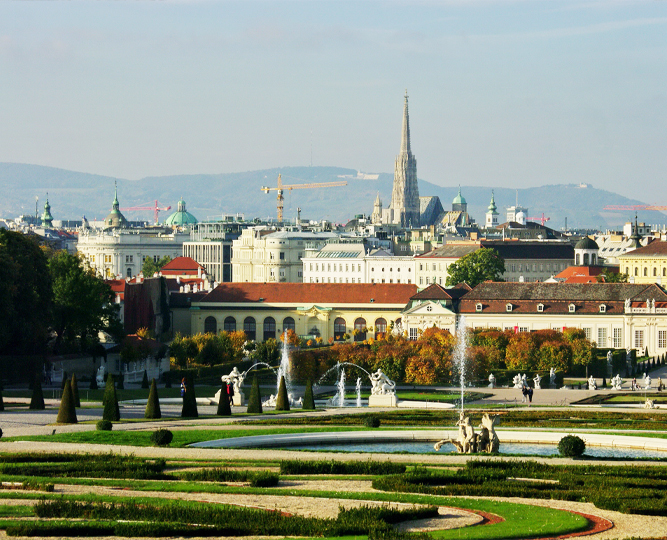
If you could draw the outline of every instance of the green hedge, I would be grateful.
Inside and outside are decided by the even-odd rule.
[[[303,475],[307,474],[320,475],[341,475],[354,474],[379,475],[400,474],[405,472],[406,468],[404,464],[389,462],[391,461],[362,461],[356,462],[352,461],[346,462],[321,460],[317,461],[283,460],[280,464],[280,473],[288,475]]]
[[[204,469],[185,472],[182,476],[183,480],[196,481],[229,482],[250,482],[252,487],[275,487],[279,481],[279,475],[268,471],[257,471],[239,470],[220,468]]]

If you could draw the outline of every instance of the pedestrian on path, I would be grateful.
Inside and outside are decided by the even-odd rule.
[[[528,388],[527,392],[529,403],[530,404],[532,403],[533,391],[534,391],[533,388]]]
[[[526,386],[522,386],[522,403],[526,403],[528,395],[528,389]]]

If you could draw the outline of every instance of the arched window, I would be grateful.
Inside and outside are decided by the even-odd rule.
[[[256,323],[254,317],[246,317],[243,324],[243,329],[246,335],[249,340],[256,340]]]
[[[127,278],[131,278],[132,276],[132,269],[128,267],[127,269],[126,276]]]
[[[597,264],[596,259],[596,254],[591,254],[591,265],[595,266]]]
[[[648,276],[648,271],[646,267],[644,267],[643,271],[643,275],[644,277]]]
[[[229,316],[224,319],[224,324],[223,328],[225,332],[235,332],[236,330],[236,322],[234,317],[230,316]]]
[[[204,333],[211,333],[216,334],[217,332],[217,321],[215,317],[211,316],[205,318],[204,325]]]
[[[283,333],[289,330],[296,331],[295,320],[291,317],[286,317],[283,321]]]
[[[657,276],[657,268],[653,268],[653,275],[654,277]]]
[[[334,340],[339,341],[344,339],[343,337],[346,332],[347,328],[346,326],[346,322],[344,318],[339,317],[334,320]]]
[[[638,269],[636,266],[634,270],[634,275],[637,276],[638,276]]]
[[[662,271],[662,275],[663,277],[667,276],[667,268],[663,268]]]
[[[584,266],[587,266],[589,263],[589,254],[585,253],[583,255],[583,262]]]
[[[268,317],[264,319],[263,328],[263,340],[265,341],[272,338],[275,339],[276,335],[276,325],[274,317]]]
[[[366,322],[364,318],[356,318],[354,325],[355,334],[354,341],[362,341],[366,340]]]
[[[387,331],[387,323],[385,319],[383,318],[378,318],[375,322],[375,339],[381,338],[382,336],[383,338]]]
[[[577,266],[580,265],[580,254],[577,253],[575,256],[575,263]]]

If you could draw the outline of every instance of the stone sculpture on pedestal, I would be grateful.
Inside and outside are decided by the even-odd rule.
[[[370,375],[371,386],[371,394],[369,397],[369,407],[388,406],[395,407],[397,404],[395,392],[396,383],[388,378],[382,371],[380,368],[376,372]]]
[[[458,453],[497,453],[499,448],[499,440],[494,428],[499,421],[499,416],[495,414],[492,418],[488,413],[484,413],[480,427],[481,432],[476,434],[469,418],[462,410],[457,424],[459,431],[458,439],[444,439],[438,442],[434,446],[435,451],[439,451],[443,444],[450,442],[454,445]]]

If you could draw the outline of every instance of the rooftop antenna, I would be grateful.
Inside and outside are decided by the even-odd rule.
[[[310,132],[311,138],[310,143],[310,166],[312,169],[313,163],[313,132],[311,128],[311,134]]]
[[[39,197],[37,196],[35,196],[35,219],[38,219],[39,215],[38,210],[38,203]]]
[[[518,189],[516,189],[516,200],[515,207],[518,207]]]

